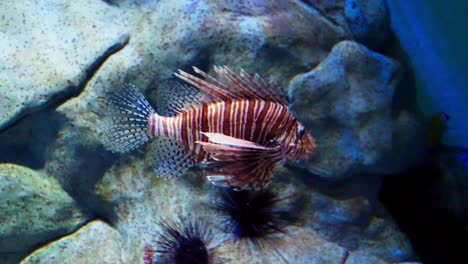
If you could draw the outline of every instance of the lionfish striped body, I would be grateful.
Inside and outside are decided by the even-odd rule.
[[[185,150],[199,162],[204,161],[206,154],[201,145],[195,142],[208,142],[208,137],[204,135],[200,132],[218,133],[264,145],[273,140],[278,140],[278,135],[284,135],[284,140],[290,140],[285,145],[287,146],[293,139],[296,131],[294,125],[296,121],[284,105],[277,103],[258,100],[241,100],[237,101],[223,101],[206,105],[199,107],[190,109],[174,117],[164,117],[154,113],[151,117],[149,124],[151,136],[164,136],[182,142]],[[284,134],[289,131],[289,135]]]
[[[124,152],[135,148],[154,137],[168,139],[166,145],[176,149],[155,147],[156,157],[154,166],[157,173],[170,177],[179,176],[194,164],[203,162],[208,179],[215,184],[233,187],[237,189],[254,189],[263,188],[270,182],[273,170],[285,162],[307,158],[315,148],[315,143],[312,137],[305,132],[304,128],[288,110],[286,101],[275,88],[274,84],[267,84],[257,76],[253,77],[242,71],[240,77],[226,68],[215,67],[215,71],[230,84],[226,85],[195,68],[196,72],[204,76],[206,81],[182,71],[176,75],[207,94],[207,96],[192,98],[194,102],[180,109],[175,109],[173,116],[163,116],[154,112],[142,95],[134,88],[127,88],[117,93],[109,99],[112,111],[106,133],[109,137],[106,144],[111,151]],[[184,85],[172,84],[172,88],[180,90],[187,89]]]

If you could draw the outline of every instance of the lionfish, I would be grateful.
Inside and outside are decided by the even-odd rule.
[[[161,90],[161,102],[156,113],[144,96],[135,86],[127,84],[110,95],[106,101],[109,107],[104,130],[106,148],[114,152],[127,152],[143,145],[154,137],[158,142],[151,150],[154,154],[153,166],[157,175],[169,178],[179,177],[195,164],[202,163],[204,173],[209,181],[218,186],[229,186],[237,190],[265,188],[270,182],[274,171],[284,164],[308,158],[314,151],[316,147],[314,139],[288,109],[287,100],[274,81],[266,82],[257,74],[251,75],[242,70],[238,75],[225,66],[221,67],[215,66],[214,70],[220,78],[215,78],[195,67],[194,71],[199,77],[180,70],[174,75],[189,84],[174,81],[167,83]]]

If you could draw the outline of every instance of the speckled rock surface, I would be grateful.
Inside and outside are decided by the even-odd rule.
[[[393,161],[389,161],[388,167],[383,165],[383,160],[389,156],[394,157],[406,158],[411,154],[407,152],[396,153],[392,146],[400,139],[392,137],[395,131],[395,121],[392,116],[392,102],[395,86],[399,83],[398,62],[369,50],[356,42],[344,41],[337,44],[326,59],[318,66],[310,72],[296,76],[290,83],[289,95],[291,102],[290,110],[302,121],[316,139],[318,145],[316,157],[306,165],[309,170],[322,176],[332,178],[365,172],[388,173]],[[411,125],[398,127],[403,129],[406,135],[418,135],[421,129],[416,126],[410,129]],[[411,161],[416,162],[418,157],[412,157]]]
[[[375,256],[369,255],[364,252],[360,251],[352,251],[354,252],[350,252],[345,261],[344,264],[385,264],[389,263]],[[404,263],[406,264],[410,264],[410,262],[402,262],[402,264]],[[412,262],[413,264],[417,264],[417,262]]]
[[[188,69],[194,65],[203,69],[211,70],[213,65],[228,65],[237,71],[240,67],[253,72],[257,71],[267,78],[271,75],[277,78],[279,82],[286,84],[288,79],[296,73],[318,64],[326,55],[335,43],[349,36],[346,32],[303,4],[282,0],[278,1],[229,2],[223,1],[121,1],[113,2],[120,13],[118,19],[125,21],[131,36],[130,42],[120,51],[107,59],[89,82],[81,94],[58,107],[58,111],[69,119],[71,126],[65,126],[57,143],[60,149],[52,150],[53,156],[62,158],[49,160],[46,169],[50,174],[66,182],[77,169],[73,162],[67,166],[61,159],[72,161],[81,159],[80,152],[85,144],[85,149],[97,150],[96,135],[100,134],[101,120],[97,97],[102,96],[103,92],[115,89],[125,82],[130,82],[147,91],[151,99],[161,80],[173,78],[173,73],[177,68]],[[173,23],[174,16],[178,18],[177,23]],[[59,173],[55,168],[61,168]]]
[[[301,181],[295,172],[284,170],[278,175],[271,189],[283,196],[294,194],[302,197],[301,206],[292,206],[291,213],[298,216],[298,221],[286,227],[284,234],[278,233],[273,247],[267,247],[260,251],[244,242],[232,239],[232,235],[218,230],[223,230],[223,215],[211,207],[218,202],[221,189],[210,184],[199,175],[193,174],[179,179],[167,180],[154,177],[148,163],[149,159],[148,155],[132,161],[126,160],[112,167],[97,185],[96,190],[104,199],[114,204],[118,220],[115,225],[122,235],[122,242],[127,262],[134,263],[143,259],[143,248],[154,243],[155,235],[160,229],[158,219],[174,220],[181,216],[204,220],[210,223],[210,227],[217,231],[214,244],[218,244],[217,257],[228,263],[280,263],[285,260],[290,263],[344,263],[349,253],[359,250],[373,259],[381,259],[384,264],[411,260],[415,258],[410,243],[398,229],[380,205],[370,205],[376,202],[357,195],[344,199],[325,195]]]
[[[386,136],[374,143],[365,138],[376,133],[375,126],[394,126],[393,119],[388,117],[396,63],[348,42],[344,45],[354,51],[330,52],[335,43],[352,38],[344,17],[344,1],[320,1],[320,8],[312,8],[303,1],[271,0],[239,1],[185,1],[181,0],[139,1],[124,1],[44,2],[60,10],[56,12],[72,19],[63,25],[69,32],[86,35],[70,46],[46,48],[38,44],[39,51],[54,53],[53,60],[45,72],[54,78],[46,84],[28,79],[23,83],[43,85],[30,91],[48,92],[42,101],[32,99],[14,101],[23,103],[10,117],[0,120],[6,126],[27,112],[36,110],[47,104],[59,104],[55,113],[63,120],[44,157],[44,171],[58,182],[89,215],[109,220],[117,232],[102,224],[88,226],[74,234],[35,252],[27,261],[39,261],[50,256],[67,259],[69,254],[85,261],[94,261],[78,254],[75,249],[91,250],[86,245],[102,246],[105,237],[92,241],[92,232],[107,232],[111,249],[117,250],[115,263],[142,263],[144,246],[152,243],[156,232],[160,230],[156,220],[185,216],[206,219],[216,227],[224,218],[210,207],[218,198],[220,190],[196,174],[169,181],[156,178],[150,167],[149,150],[155,146],[148,145],[138,151],[117,157],[104,150],[100,143],[101,114],[97,98],[127,82],[137,85],[153,100],[160,81],[173,77],[172,73],[178,68],[189,70],[192,65],[211,71],[213,65],[227,65],[236,71],[241,67],[250,72],[257,72],[267,78],[272,74],[285,89],[290,79],[317,66],[325,68],[317,78],[322,78],[325,87],[340,87],[334,96],[338,103],[335,113],[340,125],[349,117],[354,120],[332,129],[325,120],[316,123],[316,109],[309,90],[311,83],[300,86],[306,90],[302,98],[311,102],[298,116],[315,134],[321,147],[318,159],[309,165],[322,165],[334,169],[333,177],[362,166],[370,172],[388,151],[386,144],[393,139]],[[304,195],[305,203],[302,209],[297,209],[298,222],[288,227],[283,242],[261,252],[257,249],[241,248],[225,232],[217,232],[218,253],[228,263],[278,263],[278,249],[282,258],[294,263],[343,263],[358,250],[365,258],[396,262],[414,259],[411,247],[379,205],[373,206],[377,199],[352,195],[345,198],[325,195],[323,190],[313,189],[314,184],[307,181],[312,175],[299,175],[284,172],[275,178],[272,188],[282,194],[296,192]],[[362,121],[360,113],[375,113],[368,123],[359,123],[359,150],[354,150],[353,140],[344,142],[340,153],[333,142],[341,133],[354,136],[354,122]],[[380,101],[373,101],[361,109],[346,110],[354,100],[363,99],[363,90],[375,87]],[[339,172],[333,159],[347,150],[353,150],[337,159],[346,171]],[[401,132],[412,124],[402,117]],[[47,36],[54,40],[53,25],[44,24],[50,31]],[[56,77],[62,68],[72,73],[64,77]],[[336,67],[343,75],[330,76]],[[0,107],[15,105],[10,102],[0,102]],[[73,63],[63,64],[69,53]],[[9,89],[14,86],[1,86],[0,90]],[[75,23],[79,25],[77,33],[73,30]],[[8,85],[18,85],[8,78]],[[71,33],[60,37],[67,40]],[[322,136],[331,131],[325,141]],[[116,52],[112,45],[122,48]],[[10,67],[3,72],[10,74]],[[363,67],[369,63],[375,67]]]
[[[48,0],[44,1],[34,1],[27,0],[19,2],[0,2],[0,28],[2,28],[0,43],[1,52],[0,57],[0,117],[0,130],[17,120],[26,114],[56,102],[60,102],[65,97],[75,95],[82,87],[89,74],[93,72],[99,63],[99,58],[106,55],[111,47],[125,41],[126,32],[124,28],[115,23],[115,9],[101,1],[86,0],[77,2]]]
[[[344,14],[349,28],[353,34],[354,37],[360,42],[371,48],[381,48],[389,38],[390,34],[390,19],[385,0],[346,0],[345,3]]]
[[[332,23],[339,26],[349,34],[352,35],[354,40],[358,41],[373,49],[381,50],[390,36],[390,32],[389,13],[385,0],[302,0],[302,2],[318,12]]]
[[[56,180],[26,168],[10,164],[0,164],[0,188],[1,192],[0,199],[0,241],[0,253],[22,252],[28,250],[37,245],[71,232],[75,230],[86,221],[85,216],[81,214],[75,203],[61,187]]]
[[[122,252],[119,233],[115,231],[112,227],[101,221],[94,221],[87,224],[74,233],[62,238],[35,251],[21,262],[23,264],[51,264],[74,263],[83,263],[110,264],[129,263],[122,260]]]
[[[173,77],[173,73],[178,68],[189,69],[192,65],[210,71],[213,65],[227,65],[237,70],[241,67],[252,72],[258,72],[266,77],[272,75],[285,84],[287,79],[299,71],[316,65],[326,56],[333,45],[350,36],[342,28],[330,22],[318,13],[299,3],[281,0],[277,1],[227,2],[223,1],[198,1],[194,2],[180,1],[130,1],[118,2],[121,14],[120,19],[126,21],[131,37],[129,44],[121,51],[108,59],[95,75],[80,97],[72,100],[62,107],[64,113],[71,118],[80,116],[81,126],[91,127],[92,123],[86,123],[96,119],[86,107],[93,106],[96,95],[101,95],[102,90],[113,90],[124,82],[130,82],[144,89],[155,90],[161,80]],[[173,17],[177,17],[177,23],[173,23]]]

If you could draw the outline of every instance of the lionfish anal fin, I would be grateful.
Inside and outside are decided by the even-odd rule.
[[[274,169],[281,163],[281,151],[279,146],[271,147],[266,147],[253,142],[235,138],[217,133],[203,133],[209,138],[210,142],[198,142],[209,155],[209,159],[205,163],[204,170],[207,177],[213,184],[223,186],[229,186],[233,187],[237,190],[250,189],[260,189],[266,187],[271,180]]]
[[[153,169],[156,171],[157,176],[167,178],[176,178],[181,176],[189,169],[195,164],[195,160],[188,154],[186,152],[182,143],[165,137],[160,137],[155,139],[152,143],[151,149]]]
[[[287,101],[286,97],[279,87],[277,83],[272,81],[267,82],[261,78],[258,74],[251,75],[242,70],[237,74],[225,66],[215,66],[214,70],[220,78],[219,80],[209,75],[198,68],[194,67],[194,71],[205,79],[203,79],[195,76],[181,70],[175,74],[177,77],[191,84],[197,88],[205,92],[212,97],[214,101],[219,101],[248,99],[255,99],[275,102],[287,105]]]

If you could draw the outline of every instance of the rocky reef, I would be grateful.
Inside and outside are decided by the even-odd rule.
[[[1,54],[0,79],[0,145],[9,151],[0,155],[1,199],[5,201],[2,210],[1,244],[0,263],[15,263],[23,258],[23,263],[143,263],[145,247],[154,245],[155,234],[161,231],[160,220],[174,220],[183,217],[212,222],[217,257],[226,263],[277,263],[281,261],[297,263],[394,263],[417,260],[409,242],[376,198],[382,175],[399,171],[418,163],[424,151],[424,144],[413,140],[422,128],[415,112],[395,107],[393,100],[400,78],[400,65],[396,60],[378,53],[388,36],[388,15],[383,2],[373,5],[374,1],[299,1],[277,0],[233,1],[142,1],[138,0],[108,1],[89,0],[79,1],[46,0],[0,5],[0,22],[6,36],[0,42],[6,51]],[[308,162],[283,169],[275,175],[271,190],[281,196],[292,196],[296,199],[286,207],[294,219],[275,234],[273,246],[256,247],[244,239],[236,239],[222,227],[226,216],[213,209],[223,190],[208,183],[196,170],[181,179],[166,180],[158,178],[151,169],[150,145],[130,154],[117,156],[105,150],[100,143],[102,114],[98,98],[130,81],[154,100],[160,82],[171,78],[177,68],[189,70],[192,65],[210,72],[213,65],[227,65],[236,71],[241,68],[276,80],[290,98],[292,111],[317,139],[318,151]],[[47,135],[48,140],[30,140],[38,135]],[[31,149],[40,159],[30,158]]]
[[[404,117],[412,114],[405,111],[396,114],[392,112],[393,96],[400,77],[398,62],[374,52],[355,42],[343,41],[334,46],[328,57],[310,72],[298,75],[291,80],[289,90],[291,104],[290,108],[293,112],[310,130],[318,142],[318,155],[313,161],[308,163],[309,170],[322,176],[335,178],[352,174],[371,173],[387,174],[399,170],[409,162],[414,163],[420,159],[424,143],[424,137],[417,139],[424,127],[413,117]],[[422,147],[408,149],[398,148],[418,144]]]

